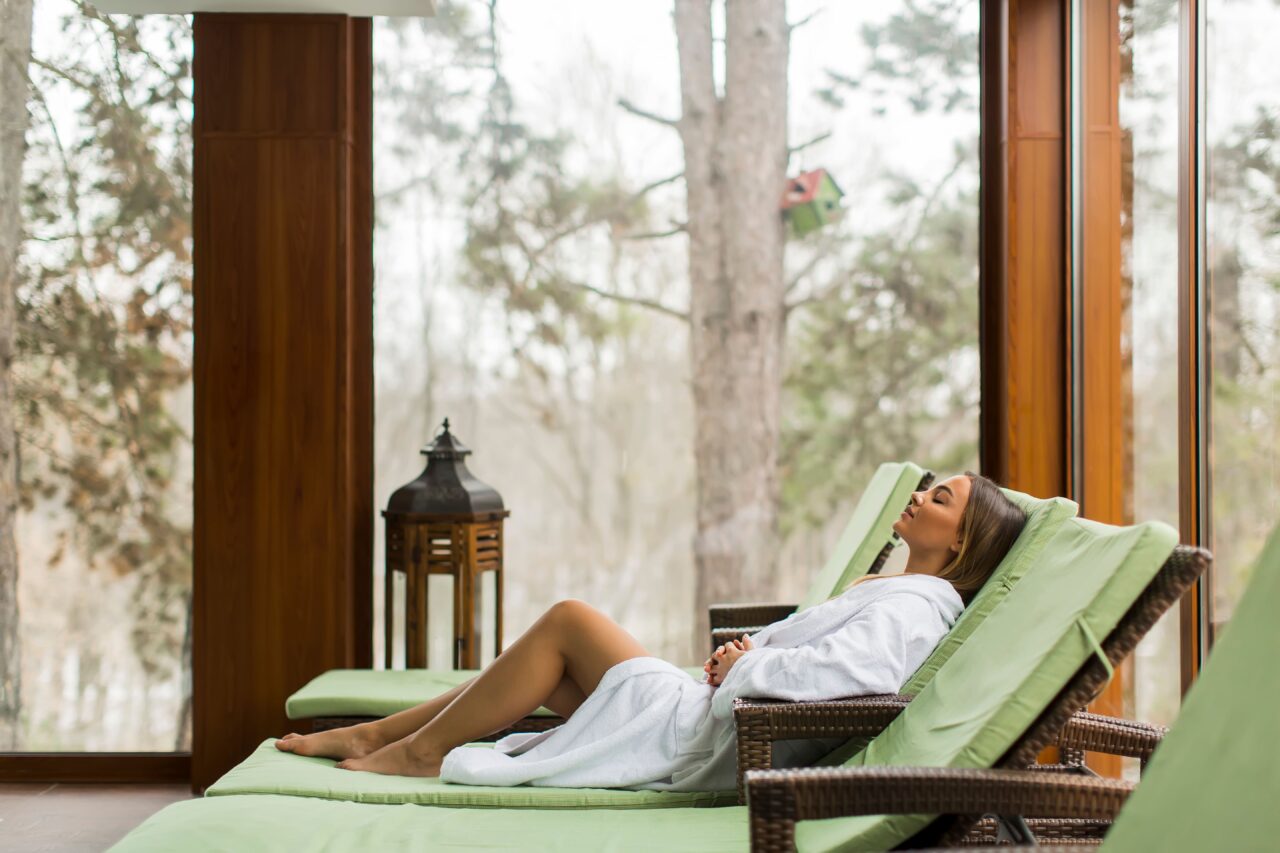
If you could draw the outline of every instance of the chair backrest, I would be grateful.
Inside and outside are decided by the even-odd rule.
[[[1177,534],[1170,526],[1155,522],[1131,527],[1116,527],[1070,517],[1046,545],[1034,571],[1028,572],[954,653],[889,728],[848,762],[855,766],[991,767],[1005,758],[1095,655],[1104,655],[1099,640],[1108,637],[1158,573],[1176,546]],[[931,815],[880,815],[798,823],[795,831],[798,849],[890,849],[930,824]]]
[[[1225,625],[1199,677],[1188,694],[1175,724],[1155,753],[1139,785],[1104,841],[1105,851],[1142,851],[1265,850],[1280,847],[1280,810],[1275,807],[1280,788],[1280,751],[1276,748],[1280,703],[1280,671],[1275,660],[1280,651],[1280,624],[1274,611],[1280,600],[1280,531],[1277,527],[1253,568],[1253,575],[1230,622]]]
[[[902,689],[903,694],[914,695],[920,692],[942,666],[1039,560],[1047,545],[1059,531],[1065,521],[1078,515],[1078,505],[1073,501],[1059,497],[1038,499],[1014,490],[1002,489],[1003,493],[1027,514],[1027,520],[1017,539],[988,581],[966,607],[951,630]]]
[[[1017,491],[1002,489],[1003,493],[1027,513],[1027,519],[1018,537],[991,577],[962,613],[952,629],[899,692],[912,696],[920,692],[942,666],[1006,596],[1013,587],[1037,562],[1046,546],[1067,519],[1075,516],[1078,511],[1077,503],[1064,498],[1038,499]],[[850,740],[817,763],[821,766],[837,766],[846,762],[870,742],[870,738],[860,737]]]
[[[819,604],[840,593],[851,583],[871,571],[881,554],[895,540],[892,526],[909,502],[911,494],[931,477],[924,469],[910,462],[891,462],[880,465],[859,500],[851,517],[828,560],[811,583],[798,609],[803,609]]]

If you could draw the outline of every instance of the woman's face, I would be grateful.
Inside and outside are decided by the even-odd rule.
[[[944,550],[959,551],[961,543],[960,523],[970,495],[971,481],[967,475],[958,475],[935,485],[931,489],[914,492],[908,506],[892,526],[913,552],[939,552]]]

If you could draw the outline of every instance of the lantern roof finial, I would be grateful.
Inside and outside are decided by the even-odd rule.
[[[450,424],[446,417],[434,438],[420,452],[428,458],[427,468],[416,479],[396,490],[388,500],[386,516],[405,515],[481,516],[495,513],[506,514],[502,499],[496,490],[474,477],[467,468],[464,459],[472,453],[450,430]]]

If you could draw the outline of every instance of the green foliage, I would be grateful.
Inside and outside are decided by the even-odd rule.
[[[838,107],[844,106],[846,93],[855,89],[867,88],[882,103],[891,97],[903,100],[916,113],[932,112],[977,111],[978,73],[977,2],[973,0],[903,0],[882,23],[864,25],[860,33],[861,40],[870,51],[870,60],[856,73],[828,68],[829,85],[816,93],[821,100]]]
[[[58,501],[72,521],[61,533],[55,563],[68,547],[77,550],[90,566],[135,578],[134,643],[141,665],[159,678],[172,670],[186,633],[191,577],[190,493],[176,489],[191,441],[175,414],[175,396],[191,378],[191,84],[189,23],[183,18],[103,16],[82,2],[61,19],[58,50],[35,55],[24,215],[27,238],[17,298],[16,422],[20,444],[20,496],[25,510],[47,501]]]

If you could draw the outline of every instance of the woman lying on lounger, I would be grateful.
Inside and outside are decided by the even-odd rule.
[[[339,768],[409,776],[438,776],[447,781],[474,784],[637,788],[667,790],[731,790],[736,783],[732,699],[750,697],[813,700],[897,692],[951,628],[967,601],[986,581],[1019,534],[1026,517],[992,482],[970,472],[916,493],[893,527],[910,549],[904,575],[864,577],[838,596],[718,649],[704,666],[708,677],[700,683],[673,665],[651,657],[634,638],[605,615],[578,600],[557,603],[477,677],[429,701],[381,720],[303,736],[291,734],[275,743],[282,751],[340,759]],[[508,735],[492,749],[459,747],[513,724],[542,705],[566,718],[565,724],[546,733]],[[822,753],[817,745],[786,741],[775,762],[784,766],[813,761]]]

